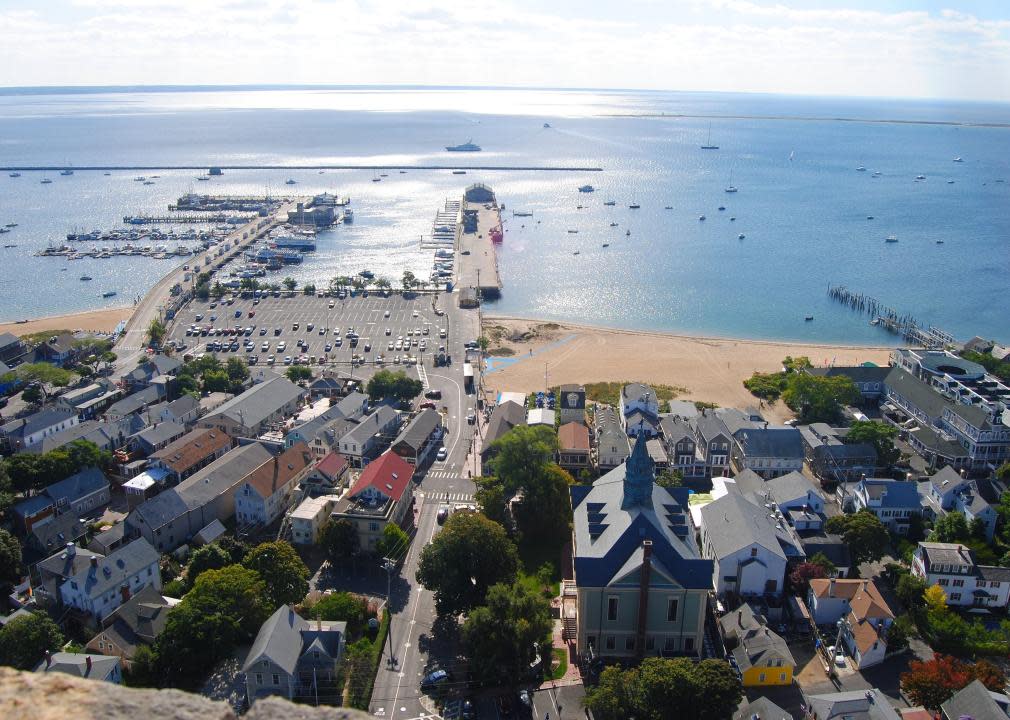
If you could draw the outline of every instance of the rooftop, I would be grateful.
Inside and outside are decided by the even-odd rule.
[[[177,473],[183,473],[209,456],[224,448],[229,447],[232,443],[232,438],[226,433],[218,429],[208,428],[198,428],[177,439],[162,449],[151,454],[150,459],[160,461],[171,470]]]

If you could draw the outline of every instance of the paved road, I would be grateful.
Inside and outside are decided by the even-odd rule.
[[[114,376],[120,378],[135,368],[144,353],[148,327],[154,319],[161,317],[162,308],[171,300],[171,290],[174,285],[185,283],[185,272],[181,267],[170,272],[152,287],[136,307],[133,314],[127,324],[125,331],[113,349],[118,356],[114,368]],[[271,220],[270,224],[266,225],[257,233],[255,229],[257,223],[262,222],[263,218],[255,218],[245,225],[238,228],[223,242],[202,253],[193,256],[190,266],[200,265],[205,266],[209,261],[215,266],[220,263],[222,258],[235,251],[237,245],[246,246],[265,234],[278,222],[276,218],[281,217],[286,218],[287,212],[293,206],[289,204],[282,207]],[[225,242],[231,244],[232,249],[218,256]],[[242,240],[242,233],[250,234],[246,240]]]

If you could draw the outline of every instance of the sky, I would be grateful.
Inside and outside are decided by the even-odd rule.
[[[945,2],[934,0],[555,0],[462,0],[0,0],[0,86],[210,84],[470,85],[757,92],[822,95],[941,98],[1010,102],[1010,2],[1004,0]]]

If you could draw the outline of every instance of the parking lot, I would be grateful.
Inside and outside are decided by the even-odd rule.
[[[447,316],[435,314],[432,295],[419,295],[406,298],[397,293],[386,297],[373,293],[366,297],[348,295],[345,299],[302,295],[232,298],[228,296],[219,301],[193,301],[177,314],[169,338],[185,345],[186,354],[212,352],[222,360],[232,356],[241,357],[251,364],[280,366],[298,364],[349,368],[353,364],[414,366],[418,360],[431,366],[440,347],[449,346]],[[438,295],[435,302],[448,300]],[[198,335],[190,329],[199,328]]]

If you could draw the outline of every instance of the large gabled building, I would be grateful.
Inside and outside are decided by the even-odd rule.
[[[573,510],[573,573],[576,598],[574,618],[565,616],[566,632],[574,633],[580,655],[589,651],[603,657],[628,658],[659,654],[698,655],[702,646],[707,595],[712,583],[712,562],[699,557],[694,541],[694,528],[688,508],[687,488],[666,489],[655,484],[655,468],[648,455],[645,438],[640,436],[628,460],[590,485],[571,487]]]

